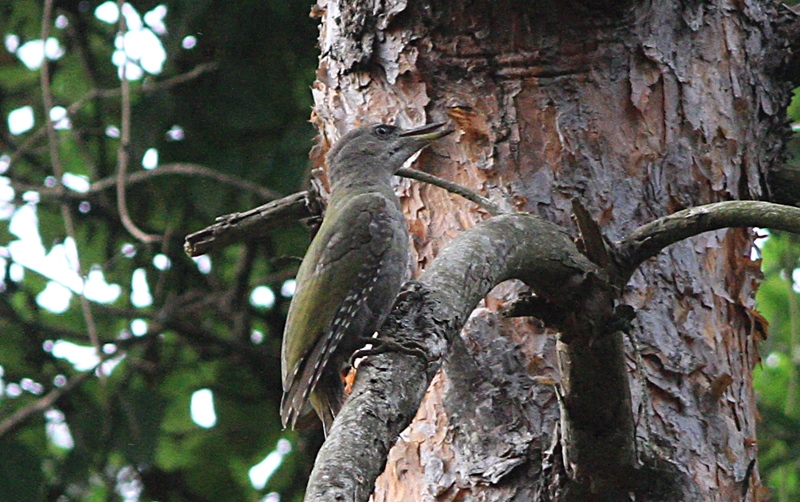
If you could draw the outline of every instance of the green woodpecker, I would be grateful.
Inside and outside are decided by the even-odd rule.
[[[409,130],[383,124],[358,128],[348,133],[337,142],[327,155],[328,175],[331,192],[323,221],[300,266],[296,279],[296,290],[288,311],[281,352],[283,395],[281,416],[284,427],[294,424],[309,402],[320,418],[327,433],[344,400],[342,372],[347,370],[350,358],[380,326],[388,315],[409,269],[409,240],[407,226],[391,184],[392,177],[408,158],[431,142],[451,132],[442,128],[443,124],[436,123]]]

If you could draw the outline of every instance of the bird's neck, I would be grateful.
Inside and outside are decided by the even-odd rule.
[[[342,203],[346,203],[350,200],[359,195],[367,193],[379,193],[390,199],[395,198],[394,190],[390,181],[378,183],[355,182],[351,184],[341,183],[336,184],[331,187],[331,193],[328,203],[331,207]]]
[[[384,166],[376,167],[355,166],[351,169],[346,166],[336,166],[329,171],[329,178],[331,190],[331,203],[340,199],[346,200],[363,193],[378,192],[388,196],[394,196],[391,181],[393,175]]]

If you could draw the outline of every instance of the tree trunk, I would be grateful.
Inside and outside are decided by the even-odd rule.
[[[314,117],[322,141],[313,158],[320,167],[327,147],[350,128],[368,123],[395,122],[403,127],[451,118],[458,132],[422,153],[416,166],[477,191],[506,209],[536,214],[578,236],[571,214],[575,197],[587,208],[606,236],[617,241],[644,223],[685,208],[716,201],[760,198],[767,169],[778,158],[786,131],[784,111],[791,88],[778,77],[779,14],[774,3],[750,1],[576,2],[471,1],[433,2],[319,0],[313,12],[322,19]],[[763,326],[753,308],[759,268],[750,258],[752,232],[724,229],[678,243],[640,267],[628,283],[622,298],[637,312],[630,335],[607,343],[625,343],[630,400],[620,404],[621,416],[596,418],[620,428],[635,427],[636,447],[630,462],[668,472],[669,490],[652,486],[650,500],[715,500],[762,500],[764,496],[756,468],[755,401],[751,375]],[[519,281],[498,285],[470,318],[442,371],[437,375],[412,425],[401,435],[376,486],[374,501],[493,500],[629,500],[629,495],[595,487],[582,492],[569,487],[569,479],[593,479],[603,460],[573,457],[570,419],[580,419],[568,400],[584,369],[576,366],[568,379],[561,370],[587,349],[565,344],[553,330],[534,318],[504,319],[496,312],[527,290]],[[435,187],[402,179],[398,187],[413,238],[417,272],[424,270],[447,241],[489,216],[466,201]],[[588,382],[601,391],[605,382]],[[593,421],[590,408],[583,418]]]

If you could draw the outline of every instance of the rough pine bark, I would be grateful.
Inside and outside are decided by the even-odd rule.
[[[657,217],[709,202],[763,197],[765,172],[779,157],[786,131],[784,111],[791,87],[777,76],[781,14],[775,2],[740,0],[636,2],[572,1],[493,1],[319,0],[312,13],[321,19],[319,67],[313,119],[320,132],[320,146],[312,156],[319,167],[328,146],[347,130],[367,123],[392,122],[405,126],[450,119],[458,131],[421,154],[418,166],[480,192],[506,209],[537,214],[577,235],[572,218],[572,199],[579,198],[612,241]],[[742,230],[710,232],[672,246],[642,266],[627,284],[623,298],[637,313],[630,336],[625,341],[638,460],[676,474],[673,500],[761,500],[764,496],[754,461],[756,457],[755,402],[751,374],[763,325],[753,307],[759,265],[750,260],[753,233]],[[376,486],[374,501],[441,500],[523,501],[564,499],[566,480],[582,467],[571,460],[559,400],[566,384],[559,366],[567,349],[555,333],[535,318],[504,319],[497,312],[527,289],[515,281],[498,286],[474,312],[442,371],[434,380],[413,424],[401,435]],[[413,238],[417,272],[423,270],[452,237],[489,216],[466,201],[437,188],[403,179],[397,183]],[[606,500],[600,493],[584,500]]]

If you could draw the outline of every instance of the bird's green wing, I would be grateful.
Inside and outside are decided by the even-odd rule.
[[[327,214],[304,259],[296,277],[297,285],[287,318],[282,347],[282,381],[285,394],[282,406],[282,415],[285,425],[294,421],[305,405],[325,366],[336,349],[350,321],[364,304],[373,280],[378,276],[383,257],[393,240],[392,212],[397,212],[395,203],[379,193],[369,193],[355,196],[343,206]]]

